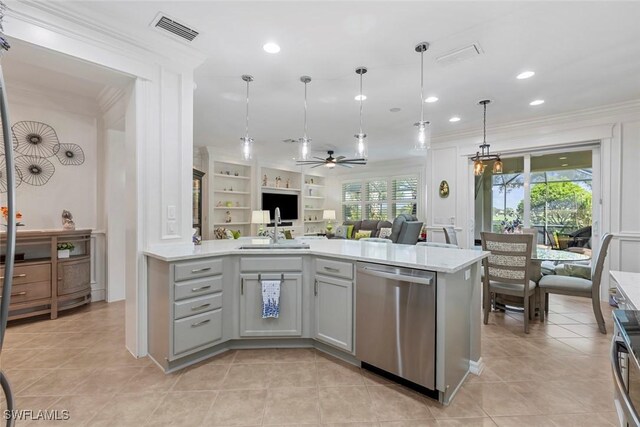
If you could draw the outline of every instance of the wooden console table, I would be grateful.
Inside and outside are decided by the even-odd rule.
[[[69,231],[59,230],[27,231],[18,231],[16,239],[16,256],[9,320],[49,314],[52,320],[58,317],[58,312],[91,302],[91,229]],[[57,244],[71,242],[75,247],[68,258],[57,258]],[[4,248],[7,234],[3,231],[0,235],[0,244]],[[4,278],[4,258],[0,266],[0,277]],[[0,289],[2,289],[2,281],[0,281]]]

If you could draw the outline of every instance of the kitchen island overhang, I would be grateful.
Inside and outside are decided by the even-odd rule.
[[[206,241],[200,246],[186,244],[156,246],[147,250],[149,306],[149,354],[166,373],[179,369],[230,349],[240,348],[313,347],[355,364],[361,362],[355,357],[356,327],[355,298],[357,286],[367,286],[355,279],[356,263],[362,262],[434,272],[436,279],[436,334],[433,350],[435,354],[435,386],[441,402],[448,404],[468,374],[480,374],[482,369],[480,341],[481,301],[480,262],[489,254],[474,250],[437,248],[421,246],[339,240],[309,240],[310,249],[238,249],[245,243],[261,243],[259,238],[252,242],[233,240]],[[278,320],[263,319],[258,315],[260,294],[257,290],[263,280],[282,279],[281,316]]]

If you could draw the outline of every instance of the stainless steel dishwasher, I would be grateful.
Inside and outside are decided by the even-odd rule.
[[[436,318],[436,276],[433,272],[366,263],[358,263],[356,282],[356,356],[360,361],[432,390],[435,390]]]

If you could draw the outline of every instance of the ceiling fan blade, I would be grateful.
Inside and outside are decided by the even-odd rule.
[[[340,162],[337,163],[341,164],[345,163],[347,164],[351,164],[364,165],[367,163],[366,161],[353,159],[354,160],[344,160]]]
[[[324,163],[320,164],[318,164],[316,165],[311,167],[311,168],[315,168],[319,167],[324,166]]]
[[[349,164],[342,162],[338,163],[339,166],[347,168],[353,168],[353,166]]]
[[[337,162],[338,161],[342,161],[340,160],[345,159],[347,158],[344,156],[340,156],[336,157]]]
[[[326,159],[324,158],[322,158],[315,156],[312,158],[317,159],[324,162]]]

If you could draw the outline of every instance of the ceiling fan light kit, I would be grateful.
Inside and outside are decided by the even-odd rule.
[[[490,144],[486,144],[486,115],[487,105],[492,101],[488,100],[483,100],[478,103],[483,106],[484,113],[483,116],[483,143],[479,146],[480,150],[471,159],[473,162],[474,175],[478,176],[483,174],[486,166],[485,162],[494,161],[492,170],[494,174],[501,174],[503,171],[503,165],[499,154],[490,154]]]
[[[367,160],[362,158],[354,158],[350,159],[343,156],[333,157],[334,151],[329,149],[328,153],[328,157],[324,159],[320,157],[313,157],[314,160],[311,159],[303,161],[299,160],[295,163],[300,166],[310,166],[313,168],[315,168],[323,166],[331,169],[337,166],[351,168],[355,165],[366,165]]]
[[[242,80],[246,82],[246,109],[245,132],[245,136],[240,138],[242,142],[241,145],[242,152],[242,156],[243,160],[247,161],[252,159],[253,145],[254,140],[249,135],[249,83],[254,80],[253,76],[245,74],[241,76]]]

